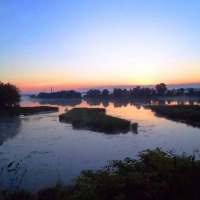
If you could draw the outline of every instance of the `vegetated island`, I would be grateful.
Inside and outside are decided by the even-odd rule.
[[[71,123],[74,129],[84,129],[93,131],[98,132],[102,132],[110,134],[119,133],[125,133],[131,130],[131,126],[133,131],[137,131],[137,123],[133,123],[132,126],[130,121],[116,117],[110,116],[111,115],[106,115],[106,109],[102,108],[74,108],[70,110],[63,114],[59,115],[59,118],[60,122],[64,122]]]
[[[145,106],[145,108],[148,108],[155,112],[158,115],[162,115],[172,120],[182,122],[195,127],[200,127],[200,106],[198,105],[148,105],[150,106]]]

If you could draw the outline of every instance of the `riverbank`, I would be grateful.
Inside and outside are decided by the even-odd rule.
[[[59,108],[58,107],[44,106],[36,106],[34,107],[15,107],[1,108],[0,111],[0,116],[14,116],[25,115],[29,115],[45,112],[58,112]]]
[[[172,106],[166,105],[148,105],[150,106],[145,106],[145,108],[149,108],[150,109],[158,115],[162,115],[172,120],[184,122],[190,124],[194,126],[199,126],[200,128],[200,106],[198,105],[170,105]]]

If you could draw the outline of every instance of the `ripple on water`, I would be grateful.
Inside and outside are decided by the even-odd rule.
[[[71,124],[60,123],[57,114],[43,114],[32,116],[23,116],[19,118],[10,118],[4,124],[0,118],[0,133],[3,143],[0,147],[0,164],[7,159],[8,162],[13,159],[15,154],[25,160],[28,167],[28,173],[25,178],[28,182],[35,179],[38,184],[38,188],[43,187],[45,183],[53,183],[54,179],[57,175],[56,171],[58,168],[58,157],[62,155],[60,159],[60,173],[67,175],[62,177],[64,182],[70,182],[69,177],[72,178],[80,173],[80,170],[85,169],[94,168],[98,169],[106,164],[108,160],[117,159],[123,159],[123,157],[134,157],[141,150],[149,148],[154,148],[160,145],[165,149],[169,148],[171,150],[175,147],[178,152],[189,151],[193,146],[197,148],[200,140],[199,130],[184,126],[184,124],[176,124],[170,121],[164,119],[156,118],[153,113],[142,109],[136,110],[134,106],[130,106],[118,108],[114,108],[112,102],[107,109],[111,115],[129,119],[138,122],[138,134],[132,134],[132,132],[126,134],[106,135],[99,133],[86,130],[82,131],[73,130]],[[47,182],[45,177],[50,179]],[[83,104],[82,107],[88,104]],[[6,159],[2,160],[3,156]],[[2,133],[2,127],[4,128]],[[42,178],[43,173],[44,177]]]

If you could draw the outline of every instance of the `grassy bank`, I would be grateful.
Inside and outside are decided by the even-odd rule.
[[[99,200],[128,200],[132,199],[149,200],[179,200],[177,199],[186,200],[190,199],[195,200],[200,200],[200,165],[199,161],[195,161],[195,156],[189,156],[185,154],[179,156],[170,151],[164,152],[159,148],[152,150],[148,149],[139,153],[139,159],[137,160],[129,158],[125,158],[124,160],[114,160],[110,162],[100,170],[92,171],[94,170],[83,170],[79,176],[74,179],[75,185],[70,187],[67,187],[59,183],[54,187],[44,189],[40,190],[37,194],[33,195],[25,191],[14,191],[9,194],[0,193],[2,200],[12,199],[19,200],[81,200],[88,200],[92,199]]]
[[[146,106],[146,108],[149,108],[157,114],[166,116],[168,118],[174,120],[184,121],[189,124],[194,125],[200,126],[200,106],[196,105],[173,105],[169,106],[159,105],[149,105],[151,106]]]
[[[17,107],[1,108],[0,111],[0,116],[9,116],[26,115],[35,114],[43,112],[57,112],[59,110],[58,107],[44,106],[37,106],[35,107]]]
[[[74,129],[85,129],[93,131],[109,133],[126,132],[130,131],[130,121],[123,119],[107,115],[106,114],[106,110],[103,108],[73,108],[73,109],[59,116],[59,120],[62,122],[72,123],[72,125]]]

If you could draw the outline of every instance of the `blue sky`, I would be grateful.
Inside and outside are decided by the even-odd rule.
[[[58,1],[52,0],[44,1],[40,0],[0,0],[0,75],[0,81],[13,83],[19,86],[23,90],[39,89],[51,86],[57,89],[96,86],[143,84],[156,84],[161,82],[170,83],[185,83],[200,82],[200,7],[200,1],[170,0],[157,1],[155,0],[136,0],[94,1],[62,0]]]

